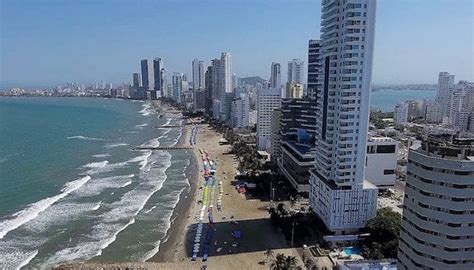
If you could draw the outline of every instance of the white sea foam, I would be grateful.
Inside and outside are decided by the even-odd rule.
[[[133,181],[129,181],[125,183],[120,187],[122,188],[127,186],[131,184],[132,182]]]
[[[109,157],[112,155],[108,154],[95,154],[97,155],[93,155],[93,157],[100,158]]]
[[[20,269],[25,266],[38,254],[38,250],[36,250],[32,252],[21,262],[20,263],[15,269],[19,270]]]
[[[108,239],[103,243],[101,244],[99,254],[100,255],[102,254],[102,250],[106,248],[116,240],[118,234],[124,230],[130,225],[135,223],[135,218],[132,218],[130,221],[118,230]]]
[[[122,146],[127,146],[130,144],[124,143],[117,143],[113,144],[110,144],[103,146],[108,149],[119,147]]]
[[[104,161],[96,162],[89,163],[83,166],[85,168],[102,168],[106,166],[109,162],[110,161],[105,160]]]
[[[140,260],[144,262],[150,259],[154,256],[159,252],[160,248],[161,241],[159,240],[155,243],[155,247],[144,255],[144,257]]]
[[[153,113],[154,113],[151,107],[151,104],[147,102],[146,102],[142,105],[143,109],[138,113],[140,113],[144,116],[148,116]]]
[[[47,260],[47,264],[50,265],[64,261],[79,260],[87,260],[98,255],[102,254],[102,251],[116,241],[118,235],[134,222],[135,218],[143,209],[151,197],[162,188],[163,184],[166,180],[165,170],[171,165],[171,155],[167,152],[160,151],[150,157],[152,160],[140,174],[141,182],[133,189],[124,194],[120,200],[103,206],[107,209],[112,209],[99,216],[101,222],[94,227],[88,239],[80,242],[74,247],[67,248],[59,251]],[[163,162],[158,166],[154,167],[152,173],[145,173],[153,163],[158,161]]]
[[[163,126],[162,124],[161,127],[165,127],[170,125],[172,119],[170,117],[165,124],[164,122]]]
[[[88,175],[81,178],[68,183],[63,188],[61,193],[52,197],[47,198],[31,204],[24,209],[12,215],[12,217],[1,222],[0,223],[0,240],[9,232],[16,229],[26,223],[38,217],[39,214],[61,199],[65,197],[70,193],[78,189],[86,183],[92,178]]]
[[[94,211],[98,210],[100,207],[102,203],[102,201],[100,201],[96,204],[98,205],[96,205],[90,210]]]
[[[38,253],[38,250],[29,251],[23,252],[25,251],[14,251],[10,250],[9,252],[1,253],[0,260],[0,269],[16,269],[18,270],[23,267],[27,265],[33,258],[35,258]]]
[[[18,231],[22,233],[27,231],[26,235],[34,235],[41,234],[48,231],[51,226],[62,225],[66,221],[70,221],[83,218],[93,209],[97,207],[97,203],[91,202],[77,202],[77,198],[82,195],[82,192],[95,178],[79,189],[73,192],[66,198],[57,203],[55,203],[37,217],[24,225]]]
[[[150,150],[148,150],[144,152],[144,155],[133,158],[126,162],[129,163],[134,163],[139,162],[140,166],[140,170],[143,170],[145,166],[146,166],[148,162],[148,158],[152,155],[152,151]]]
[[[156,205],[154,206],[149,209],[143,212],[146,214],[146,213],[150,213],[152,211],[156,208]]]
[[[67,139],[76,139],[83,140],[98,141],[102,141],[104,140],[100,138],[88,137],[80,135],[75,135],[77,136],[68,136]]]
[[[174,147],[179,141],[181,137],[183,132],[181,130],[179,134],[175,139],[174,138],[172,145],[171,143],[170,147]]]
[[[138,124],[134,126],[140,128],[147,126],[149,125],[146,123],[142,123],[144,124]]]
[[[107,189],[113,189],[120,188],[132,178],[136,175],[131,174],[129,175],[123,175],[107,177],[99,178],[95,178],[86,185],[80,190],[80,196],[94,196],[98,195]]]

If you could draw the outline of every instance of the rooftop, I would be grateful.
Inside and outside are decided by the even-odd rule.
[[[431,155],[440,156],[441,158],[463,160],[468,160],[472,161],[472,157],[474,156],[474,137],[460,137],[457,135],[446,134],[436,135],[431,134],[424,137],[419,147],[413,147],[410,149],[417,151],[423,152]]]

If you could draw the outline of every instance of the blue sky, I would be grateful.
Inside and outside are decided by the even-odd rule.
[[[307,39],[319,37],[320,9],[320,0],[205,0],[195,1],[173,0],[160,1],[140,0],[0,0],[1,59],[0,82],[4,85],[46,85],[69,81],[103,81],[119,82],[131,80],[131,73],[139,71],[139,59],[161,56],[169,72],[178,71],[191,74],[191,62],[194,57],[207,61],[219,56],[223,50],[232,53],[234,72],[240,77],[257,75],[268,78],[271,61],[281,62],[283,66],[283,80],[286,80],[286,63],[293,58],[307,59]],[[378,0],[373,83],[435,83],[439,71],[447,71],[456,75],[456,79],[474,80],[474,9],[472,0]]]

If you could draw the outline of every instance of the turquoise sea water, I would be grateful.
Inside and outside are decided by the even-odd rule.
[[[133,147],[140,145],[166,146],[176,144],[181,134],[181,129],[167,128],[162,125],[181,123],[182,119],[176,116],[159,118],[150,108],[148,103],[109,99],[79,98],[0,98],[0,270],[20,267],[31,268],[45,268],[60,262],[75,260],[116,261],[143,261],[156,254],[169,226],[172,213],[181,193],[190,187],[184,173],[189,161],[188,153],[177,151],[132,151]]]
[[[371,107],[376,107],[380,109],[385,112],[393,111],[395,105],[403,101],[413,100],[417,100],[421,101],[425,99],[430,100],[434,100],[436,95],[436,91],[432,90],[397,90],[383,89],[385,90],[376,91],[371,93]]]

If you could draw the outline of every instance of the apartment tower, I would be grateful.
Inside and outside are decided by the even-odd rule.
[[[408,161],[404,203],[403,204],[403,216],[401,224],[398,258],[398,269],[474,269],[474,138],[464,138],[452,135],[428,135],[421,144],[410,148],[408,155]]]
[[[280,63],[272,62],[271,67],[270,86],[270,88],[276,88],[281,86],[281,67]]]
[[[328,228],[335,233],[342,234],[352,232],[364,226],[367,220],[376,216],[376,207],[377,191],[376,187],[365,179],[365,163],[369,117],[372,66],[376,4],[376,0],[322,0],[321,35],[322,85],[317,94],[317,100],[318,104],[316,130],[317,143],[315,151],[315,168],[311,170],[310,185],[310,200],[311,206]]]

